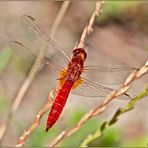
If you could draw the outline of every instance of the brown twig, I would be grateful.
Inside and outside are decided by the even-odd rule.
[[[84,48],[85,44],[86,37],[93,31],[93,25],[96,17],[99,17],[101,15],[102,11],[103,3],[104,5],[105,1],[98,1],[96,4],[96,8],[92,15],[91,16],[88,23],[85,27],[79,41],[78,45],[75,47],[80,48]]]
[[[29,136],[38,126],[42,117],[51,107],[53,103],[53,100],[55,96],[56,92],[57,91],[53,89],[50,93],[48,101],[39,112],[36,116],[33,123],[29,128],[29,129],[25,131],[21,137],[20,137],[18,142],[16,146],[17,147],[22,147],[24,144],[26,140]]]
[[[29,88],[29,87],[33,81],[36,76],[37,72],[38,74],[38,70],[40,67],[41,61],[41,57],[43,57],[43,53],[42,56],[39,52],[39,56],[36,59],[36,60],[29,73],[27,78],[25,80],[17,94],[15,99],[14,100],[14,101],[9,112],[8,117],[6,121],[2,126],[1,124],[0,131],[0,143],[1,143],[6,132],[8,128],[12,118],[14,114],[15,114],[19,107],[26,93]],[[60,23],[60,22],[62,19],[67,9],[70,2],[68,1],[64,1],[60,10],[59,13],[62,13],[56,17],[55,22],[53,25],[54,25],[51,30],[52,37],[54,35],[56,30]]]
[[[19,139],[18,143],[17,143],[16,147],[22,147],[24,144],[26,140],[33,131],[37,128],[40,123],[40,121],[42,117],[51,107],[53,103],[54,97],[56,95],[53,95],[57,92],[54,90],[53,89],[50,93],[48,101],[39,112],[36,116],[33,123],[28,129],[28,131],[27,129]]]
[[[105,111],[108,106],[108,105],[110,102],[111,101],[118,96],[119,96],[125,93],[130,86],[129,85],[135,80],[139,78],[148,72],[148,60],[143,67],[141,69],[137,70],[136,70],[130,75],[129,76],[126,80],[124,84],[122,85],[120,89],[116,90],[113,90],[104,100],[101,104],[102,105],[100,105],[95,108],[91,110],[83,116],[80,120],[75,126],[71,128],[66,131],[61,132],[53,141],[49,146],[49,147],[53,147],[55,146],[61,141],[65,138],[70,136],[80,129],[83,124],[91,118],[102,113],[104,111]]]

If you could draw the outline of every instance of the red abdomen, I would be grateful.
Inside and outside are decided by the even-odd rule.
[[[66,80],[64,84],[60,90],[54,102],[50,112],[48,116],[46,128],[46,131],[54,125],[58,119],[64,107],[68,97],[70,91],[74,83],[72,80]]]

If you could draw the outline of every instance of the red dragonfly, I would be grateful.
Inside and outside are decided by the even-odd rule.
[[[84,66],[85,60],[87,59],[87,55],[86,51],[82,48],[77,48],[72,51],[72,57],[70,58],[59,45],[46,34],[46,33],[39,25],[33,17],[27,15],[23,15],[22,20],[23,26],[26,31],[30,40],[34,45],[36,50],[30,49],[21,43],[17,41],[10,41],[11,46],[24,56],[26,54],[31,56],[31,58],[38,56],[42,60],[45,65],[49,67],[49,79],[53,76],[56,81],[58,81],[59,89],[56,96],[52,107],[47,120],[46,131],[52,127],[56,122],[58,120],[67,100],[70,91],[75,94],[83,96],[92,97],[103,97],[113,90],[113,89],[101,84],[109,85],[114,84],[120,84],[124,81],[124,77],[128,75],[134,68],[126,67],[120,68],[116,68],[96,66]],[[43,58],[38,55],[39,52],[43,54]],[[129,97],[128,93],[123,96]]]

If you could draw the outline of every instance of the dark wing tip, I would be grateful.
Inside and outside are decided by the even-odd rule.
[[[131,99],[132,98],[129,94],[125,93],[124,94],[124,95]]]
[[[18,41],[15,41],[13,40],[8,42],[11,43],[9,44],[13,43],[21,45],[23,44]]]
[[[12,47],[17,46],[15,45],[22,46],[24,47],[24,46],[21,42],[17,41],[13,40],[15,41],[11,40],[13,41],[9,41],[9,45]]]
[[[29,15],[22,15],[21,19],[22,17],[23,21],[24,19],[28,19],[34,21],[36,20],[31,16]]]
[[[138,70],[137,71],[141,69],[139,68],[134,68],[134,70]]]

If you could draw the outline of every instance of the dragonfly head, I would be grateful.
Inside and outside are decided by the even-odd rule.
[[[86,59],[87,55],[84,49],[82,48],[77,48],[73,50],[73,57],[81,57],[84,61]]]

